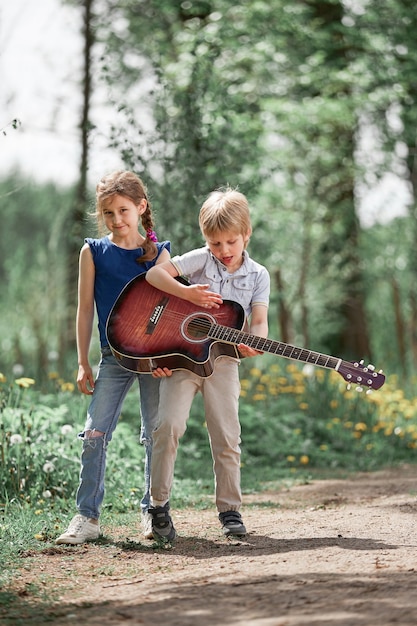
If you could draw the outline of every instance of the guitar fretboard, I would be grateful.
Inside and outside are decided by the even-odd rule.
[[[343,360],[337,358],[283,343],[278,341],[260,337],[221,325],[213,324],[210,328],[207,336],[211,339],[216,339],[223,342],[235,345],[244,344],[257,350],[274,354],[287,358],[304,362],[311,363],[318,366],[330,369],[337,370]]]

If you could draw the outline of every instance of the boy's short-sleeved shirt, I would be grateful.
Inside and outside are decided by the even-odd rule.
[[[258,305],[269,306],[270,284],[270,277],[266,268],[250,258],[246,250],[243,253],[243,264],[231,275],[225,266],[213,255],[208,247],[203,247],[172,258],[171,261],[180,275],[185,276],[192,284],[210,284],[210,290],[221,295],[223,299],[238,302],[244,309],[246,316],[250,316],[253,306]]]

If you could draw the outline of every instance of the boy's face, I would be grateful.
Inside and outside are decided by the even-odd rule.
[[[220,231],[206,238],[207,245],[215,257],[227,267],[229,273],[234,273],[242,265],[243,259],[243,252],[249,240],[250,232],[248,232],[244,237],[242,234],[231,231]]]

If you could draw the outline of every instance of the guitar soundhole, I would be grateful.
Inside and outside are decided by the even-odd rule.
[[[195,342],[201,342],[206,340],[211,327],[215,320],[209,316],[205,317],[201,315],[185,319],[181,327],[182,333],[188,341]]]

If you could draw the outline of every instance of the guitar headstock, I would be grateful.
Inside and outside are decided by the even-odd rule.
[[[337,369],[338,372],[348,384],[348,390],[352,384],[358,384],[357,391],[362,391],[364,387],[367,387],[368,391],[381,389],[385,382],[385,376],[382,371],[376,372],[374,367],[372,364],[365,366],[363,361],[358,362],[356,361],[352,362],[342,361],[340,365]]]

